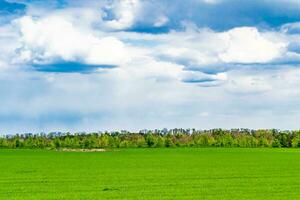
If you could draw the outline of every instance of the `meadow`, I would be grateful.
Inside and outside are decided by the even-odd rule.
[[[100,152],[67,152],[51,150],[36,150],[4,149],[0,150],[0,199],[11,200],[57,200],[70,199],[74,200],[105,199],[173,199],[234,200],[248,199],[253,200],[299,199],[300,193],[300,149],[273,148],[155,148],[129,149],[125,148]]]

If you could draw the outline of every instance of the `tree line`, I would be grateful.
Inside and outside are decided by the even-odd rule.
[[[258,147],[291,148],[296,148],[300,147],[300,130],[290,131],[282,131],[274,129],[260,130],[238,129],[225,130],[221,129],[202,130],[186,129],[173,129],[169,130],[154,130],[156,131],[146,130],[136,133],[124,131],[118,132],[77,133],[73,134],[69,133],[30,134],[25,134],[7,135],[0,137],[0,148],[35,148],[46,149],[72,148],[76,149],[109,148],[153,148],[176,147],[236,147],[253,148]]]

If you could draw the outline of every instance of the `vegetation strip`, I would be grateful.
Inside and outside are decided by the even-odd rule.
[[[276,147],[295,148],[300,147],[300,131],[280,131],[275,129],[265,130],[234,129],[228,130],[219,129],[205,130],[180,129],[168,130],[142,131],[138,133],[124,132],[103,132],[85,134],[87,133],[77,133],[73,134],[69,133],[30,134],[7,135],[0,138],[0,148],[39,148],[44,149],[48,148],[69,150],[67,151],[82,151],[79,149],[90,149],[90,151],[103,151],[103,149],[112,148],[138,148],[155,147],[159,148],[166,147],[245,147],[249,148],[256,147]]]

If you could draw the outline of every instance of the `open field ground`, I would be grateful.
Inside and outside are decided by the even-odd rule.
[[[201,148],[179,148],[165,149],[122,149],[113,151],[97,152],[72,152],[37,150],[0,150],[0,199],[11,200],[22,200],[29,199],[42,200],[59,199],[85,200],[92,199],[192,199],[215,200],[251,199],[255,200],[264,199],[276,200],[283,199],[300,199],[300,149],[277,149]]]

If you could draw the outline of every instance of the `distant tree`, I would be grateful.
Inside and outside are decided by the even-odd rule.
[[[146,137],[146,142],[149,148],[150,147],[154,147],[156,143],[155,138],[152,134],[147,134]]]
[[[88,149],[91,148],[91,140],[90,142],[89,138],[84,138],[82,142],[82,148]]]
[[[106,134],[102,135],[101,135],[99,139],[100,146],[101,148],[105,148],[108,147],[109,143],[109,136]]]
[[[165,139],[165,147],[174,147],[175,145],[173,141],[171,136],[169,134]]]
[[[281,145],[280,140],[276,139],[274,139],[272,143],[272,147],[279,147],[280,149]]]
[[[297,136],[293,138],[292,141],[292,146],[293,148],[297,148],[300,147],[300,137],[298,136]]]
[[[120,148],[125,148],[130,147],[130,145],[128,141],[126,140],[124,140],[120,142]]]
[[[7,140],[3,138],[0,138],[0,148],[7,148],[8,146]]]
[[[165,138],[161,136],[158,136],[157,139],[156,147],[161,148],[161,147],[165,147]]]
[[[54,138],[52,147],[53,146],[55,148],[60,148],[61,147],[61,143],[60,139],[56,137],[57,138]]]
[[[15,146],[15,148],[20,148],[22,146],[21,143],[20,139],[19,138],[15,138],[14,140]]]
[[[146,147],[147,147],[147,144],[145,138],[143,136],[139,136],[137,139],[137,147],[141,148]]]

